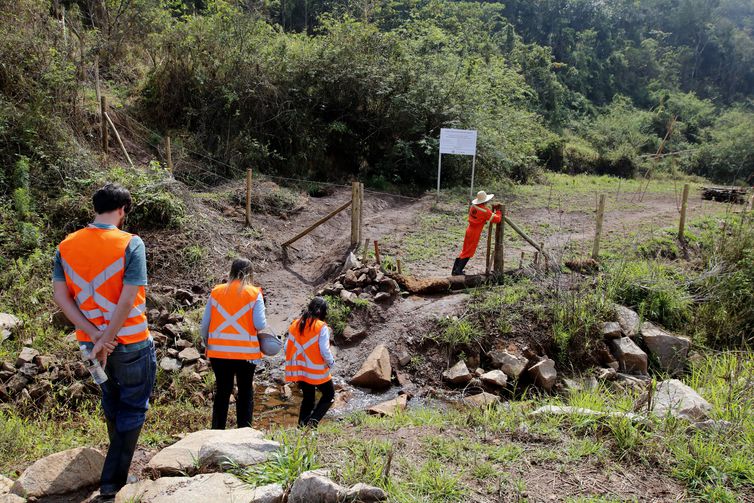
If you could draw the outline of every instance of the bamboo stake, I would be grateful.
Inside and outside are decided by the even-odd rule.
[[[172,155],[171,144],[171,139],[169,135],[165,137],[165,145],[167,164],[168,170],[172,173],[174,168],[173,167]]]
[[[351,221],[351,239],[350,243],[351,247],[357,247],[360,241],[359,229],[360,227],[359,219],[360,215],[360,186],[359,182],[352,182],[352,190]]]
[[[689,184],[684,184],[682,196],[681,208],[681,212],[679,225],[678,238],[680,242],[685,242],[685,228],[689,190]]]
[[[399,258],[396,259],[397,265],[397,271],[399,275],[402,275],[402,266],[401,259]]]
[[[381,259],[380,254],[379,245],[377,240],[374,240],[374,246],[376,263],[381,269]]]
[[[349,201],[329,214],[319,220],[297,235],[293,238],[282,244],[283,247],[286,247],[309,233],[317,227],[328,221],[339,213],[351,206],[352,203],[349,199]]]
[[[368,256],[369,244],[369,239],[365,238],[362,257],[362,262],[366,262]]]
[[[503,215],[503,220],[510,225],[511,228],[525,240],[533,247],[538,251],[541,251],[538,243],[537,243],[529,236],[517,225],[511,220],[507,216]]]
[[[107,159],[108,147],[108,134],[106,114],[107,106],[107,100],[106,96],[101,96],[100,103],[101,130],[101,135],[102,149],[105,155],[105,159]]]
[[[593,248],[592,253],[592,259],[598,260],[599,256],[599,249],[602,232],[604,214],[605,202],[605,196],[603,193],[599,198],[596,219],[596,228]]]
[[[525,256],[525,251],[521,251],[520,256],[519,266],[518,268],[519,270],[523,269],[523,265]]]
[[[114,124],[109,116],[106,112],[104,115],[108,123],[113,130],[117,141],[122,151],[131,167],[135,167],[127,151],[117,130]]]
[[[251,204],[253,184],[252,185],[253,177],[253,173],[252,168],[247,168],[246,185],[246,196],[245,219],[245,225],[249,228],[251,225]],[[170,148],[169,138],[167,136],[167,147]],[[168,155],[169,162],[169,166],[172,164]]]

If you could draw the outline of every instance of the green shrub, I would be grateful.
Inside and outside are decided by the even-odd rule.
[[[328,311],[327,322],[332,331],[334,336],[338,337],[342,336],[347,324],[352,309],[342,301],[339,297],[329,296],[325,296],[328,306]]]

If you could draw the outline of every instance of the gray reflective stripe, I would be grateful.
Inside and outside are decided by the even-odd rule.
[[[243,354],[248,354],[259,353],[260,351],[258,347],[229,346],[214,344],[207,344],[207,350],[210,351],[227,352]]]
[[[211,303],[217,310],[224,319],[224,321],[213,331],[217,333],[222,333],[224,329],[228,328],[230,326],[234,327],[240,334],[244,334],[250,338],[251,336],[248,331],[237,323],[238,319],[249,311],[252,306],[250,303],[246,305],[231,316],[214,298],[211,298]]]
[[[103,317],[104,319],[105,315],[100,309],[94,309],[92,310],[81,310],[82,314],[84,314],[85,317],[90,320],[96,318]]]
[[[128,318],[130,318],[138,316],[144,313],[146,309],[146,303],[142,303],[132,308],[128,315]]]
[[[128,336],[138,334],[147,330],[148,326],[147,320],[135,325],[123,327],[118,331],[117,336]]]
[[[329,377],[329,372],[322,374],[314,374],[309,372],[303,371],[286,371],[286,377],[290,377],[294,378],[299,377],[306,377],[312,379],[318,380],[319,379],[323,379]]]
[[[318,342],[318,337],[313,337],[302,346],[298,342],[293,335],[289,333],[288,341],[292,343],[296,348],[296,352],[293,356],[291,361],[296,361],[300,355],[302,356],[305,362],[305,366],[313,370],[323,370],[328,367],[324,364],[314,364],[308,356],[305,351],[315,343]]]
[[[61,254],[61,262],[65,272],[73,282],[82,290],[76,295],[75,300],[78,306],[80,306],[91,297],[100,308],[98,315],[107,317],[107,314],[102,312],[102,308],[107,312],[115,311],[116,305],[95,290],[101,286],[109,279],[124,268],[125,258],[121,257],[108,266],[89,282],[83,279],[66,261]],[[96,310],[91,310],[90,314]]]
[[[209,333],[209,338],[213,338],[226,340],[241,341],[252,341],[253,339],[247,334],[234,334],[222,333],[214,331]]]

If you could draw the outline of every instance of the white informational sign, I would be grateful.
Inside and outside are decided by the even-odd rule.
[[[458,129],[442,128],[440,136],[440,154],[451,154],[470,155],[474,156],[476,153],[477,130],[464,130]]]
[[[474,176],[476,152],[477,130],[467,130],[447,128],[441,128],[440,137],[440,144],[438,160],[437,192],[439,197],[440,190],[441,166],[442,154],[468,155],[473,156],[472,163],[472,170],[470,194],[473,198]]]

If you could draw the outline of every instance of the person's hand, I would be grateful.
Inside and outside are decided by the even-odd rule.
[[[114,350],[118,343],[113,340],[107,340],[103,334],[96,342],[91,352],[92,357],[99,360],[103,368],[105,366],[107,358]]]

